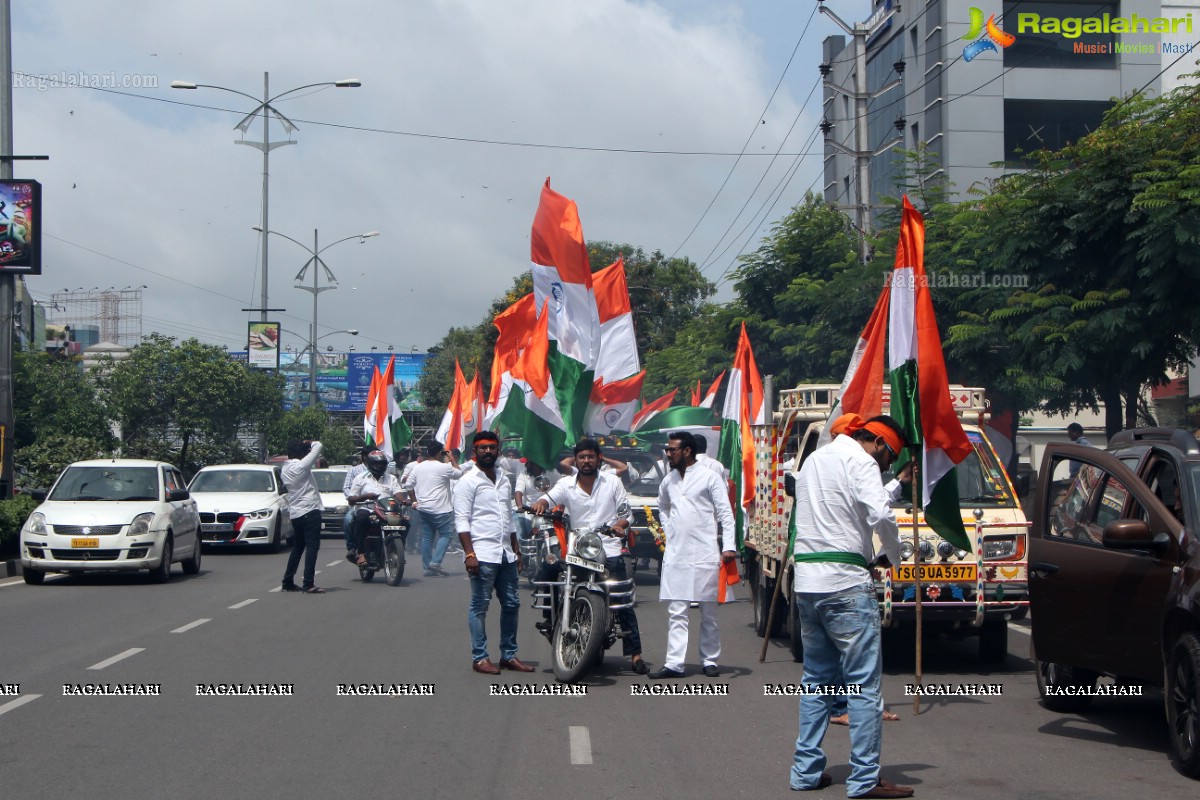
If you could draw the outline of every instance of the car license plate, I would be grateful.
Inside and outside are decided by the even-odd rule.
[[[71,538],[71,548],[99,548],[100,540],[97,538]]]
[[[203,533],[214,533],[231,532],[233,529],[233,525],[225,523],[201,523],[201,529]]]
[[[921,564],[921,581],[975,581],[977,576],[977,565],[973,563],[965,564]],[[897,570],[894,580],[901,581],[914,581],[914,564],[902,564]]]
[[[570,564],[596,571],[602,571],[604,566],[600,563],[587,560],[573,554],[568,554],[565,560]]]

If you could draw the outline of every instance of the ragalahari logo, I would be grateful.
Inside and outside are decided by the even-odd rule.
[[[1002,30],[995,22],[995,15],[988,16],[985,24],[983,11],[971,6],[970,13],[969,31],[960,39],[965,40],[973,40],[964,48],[963,55],[964,61],[969,62],[984,51],[990,50],[998,53],[997,44],[1001,48],[1007,48],[1016,41],[1016,37]]]

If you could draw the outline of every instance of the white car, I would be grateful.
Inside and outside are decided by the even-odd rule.
[[[344,516],[348,509],[348,502],[342,489],[348,470],[344,467],[332,468],[314,469],[312,473],[316,481],[323,505],[321,535],[342,536],[344,528]]]
[[[20,555],[25,584],[41,585],[47,572],[122,571],[149,570],[152,579],[161,583],[169,580],[172,562],[181,561],[185,574],[199,573],[201,561],[198,513],[180,472],[170,464],[147,460],[109,459],[76,462],[64,469],[45,500],[29,517],[20,532]]]
[[[204,467],[193,477],[189,488],[200,515],[201,539],[205,545],[264,545],[272,552],[277,552],[283,542],[292,540],[292,528],[286,501],[286,489],[283,484],[277,466],[266,464],[232,464]]]

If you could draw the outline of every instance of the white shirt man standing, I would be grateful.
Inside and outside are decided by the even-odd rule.
[[[282,582],[283,591],[302,591],[313,594],[324,593],[323,589],[315,586],[315,567],[320,541],[322,502],[312,472],[319,459],[323,449],[322,442],[293,440],[288,443],[287,452],[289,459],[281,469],[281,479],[287,490],[287,503],[293,529],[293,549],[289,556]],[[302,588],[295,585],[294,579],[302,554],[305,558]]]
[[[412,494],[422,529],[421,553],[425,577],[449,575],[441,565],[454,533],[454,517],[451,493],[452,483],[460,479],[464,471],[450,459],[442,443],[436,441],[427,446],[428,458],[416,465],[410,474],[408,483],[401,487]]]
[[[688,608],[690,602],[698,602],[701,613],[699,651],[706,677],[719,676],[720,637],[717,619],[718,589],[722,564],[735,558],[735,525],[726,485],[716,473],[696,466],[695,437],[688,431],[671,433],[665,451],[672,469],[659,486],[659,507],[666,534],[666,546],[661,567],[660,600],[670,601],[667,652],[663,668],[649,674],[654,679],[683,677],[688,638]]]

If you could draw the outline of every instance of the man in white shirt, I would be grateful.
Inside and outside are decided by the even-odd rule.
[[[464,471],[451,460],[443,460],[449,456],[443,445],[435,440],[427,448],[428,458],[416,465],[410,474],[408,482],[401,487],[412,494],[422,529],[421,553],[425,577],[449,575],[441,566],[454,532],[454,516],[451,493],[452,483],[460,479]]]
[[[476,469],[460,479],[454,490],[454,518],[471,583],[471,595],[468,618],[472,653],[472,668],[481,674],[496,675],[503,669],[532,673],[535,669],[517,659],[517,630],[520,601],[518,590],[520,562],[520,552],[509,500],[508,478],[502,470],[495,469],[499,452],[499,438],[491,431],[479,431],[472,439]],[[499,668],[490,660],[486,634],[486,616],[493,590],[501,603]]]
[[[594,529],[605,525],[621,532],[620,536],[603,536],[606,569],[614,580],[627,580],[627,573],[622,551],[631,516],[627,494],[621,479],[598,468],[603,457],[598,442],[591,438],[582,438],[574,448],[574,463],[575,475],[562,478],[535,504],[535,513],[544,514],[551,504],[564,506],[573,528]],[[635,612],[631,608],[616,611],[617,623],[628,633],[623,639],[623,654],[631,659],[633,671],[638,674],[647,674],[650,669],[643,659],[639,628]],[[543,564],[537,581],[557,581],[562,561]],[[538,628],[548,634],[550,613],[546,611],[546,622]]]
[[[404,488],[410,485],[411,474],[416,465],[425,461],[425,452],[419,448],[409,448],[409,458],[402,471],[399,480],[402,490],[403,500],[411,504],[413,501],[412,492]],[[420,551],[423,538],[423,527],[419,516],[414,509],[409,518],[409,529],[406,541],[406,553],[415,553]]]
[[[368,529],[368,521],[371,511],[364,504],[382,497],[394,497],[401,493],[401,487],[396,477],[388,471],[388,460],[381,451],[376,450],[369,453],[365,460],[367,470],[355,478],[347,498],[354,511],[355,563],[360,566],[364,566],[369,562],[363,548]]]
[[[726,485],[716,473],[696,466],[694,435],[687,431],[671,432],[665,451],[672,468],[659,488],[659,509],[666,535],[666,545],[661,567],[660,600],[670,601],[667,652],[663,668],[649,674],[654,679],[683,677],[688,638],[688,611],[690,602],[698,603],[701,614],[699,650],[706,677],[719,676],[720,639],[717,618],[718,585],[723,562],[731,562],[736,556],[735,525]]]
[[[864,422],[854,414],[836,420],[834,427],[844,432],[806,458],[795,484],[795,507],[794,588],[801,622],[804,651],[804,685],[818,687],[854,685],[861,691],[848,697],[851,752],[847,791],[850,798],[896,798],[913,796],[913,789],[879,779],[882,723],[880,625],[878,605],[870,566],[900,564],[898,526],[890,504],[894,496],[883,486],[879,473],[892,465],[906,444],[903,432],[891,417],[881,416]],[[800,699],[800,725],[789,782],[793,790],[821,789],[831,784],[821,743],[833,708],[833,696],[813,693]],[[872,534],[878,534],[884,551],[876,559]],[[907,470],[900,475],[902,481],[912,477]]]
[[[312,472],[323,450],[322,442],[293,440],[288,443],[287,452],[289,459],[281,468],[281,479],[287,491],[287,504],[293,530],[293,549],[289,556],[282,582],[282,591],[302,591],[313,594],[324,593],[323,589],[315,586],[315,567],[320,541],[322,502]],[[296,586],[294,579],[302,554],[305,558],[303,587]]]

